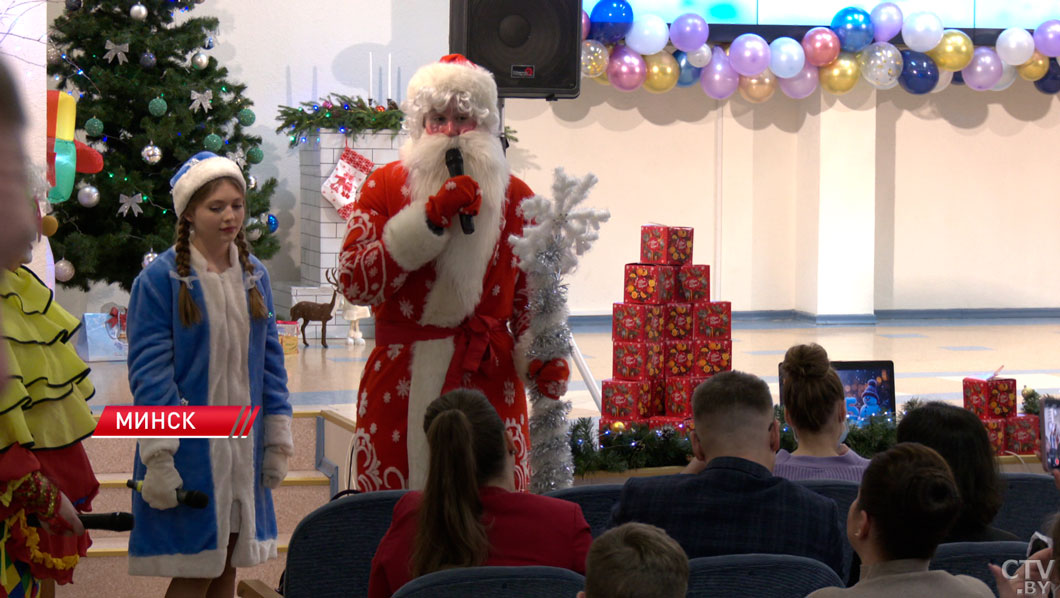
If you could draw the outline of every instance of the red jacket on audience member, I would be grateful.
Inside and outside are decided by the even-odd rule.
[[[482,487],[480,493],[484,511],[483,520],[487,526],[491,550],[485,566],[548,566],[565,568],[584,575],[586,557],[592,540],[590,528],[577,504],[559,499],[524,493],[512,492],[496,487]],[[410,579],[410,559],[418,526],[418,513],[422,493],[412,491],[403,496],[395,506],[390,527],[381,541],[373,560],[368,593],[369,598],[388,598]]]

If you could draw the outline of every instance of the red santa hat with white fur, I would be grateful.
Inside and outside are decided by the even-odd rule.
[[[491,133],[499,133],[500,118],[497,87],[492,73],[486,69],[473,63],[460,54],[449,54],[438,61],[419,68],[409,81],[406,98],[402,106],[406,116],[406,125],[413,139],[420,137],[424,130],[424,118],[432,109],[442,111],[454,100],[457,108],[471,114],[478,122],[479,127]]]

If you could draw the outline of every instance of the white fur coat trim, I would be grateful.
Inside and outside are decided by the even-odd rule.
[[[431,232],[427,225],[425,206],[425,202],[413,202],[405,207],[385,223],[383,230],[383,242],[387,251],[397,264],[406,271],[415,271],[434,259],[445,246],[451,234],[447,229],[440,235]]]
[[[264,419],[264,447],[273,447],[289,457],[294,455],[293,444],[293,439],[291,430],[292,424],[292,417],[285,415],[267,415]]]
[[[426,482],[429,460],[429,453],[425,434],[423,430],[424,415],[428,405],[440,395],[455,349],[454,339],[450,338],[415,342],[412,348],[410,368],[412,375],[408,406],[406,441],[408,457],[408,488],[422,491]]]
[[[137,576],[179,577],[191,578],[198,577],[218,577],[222,574],[227,551],[227,547],[204,551],[194,555],[180,555],[178,559],[171,555],[161,555],[148,557],[129,558],[129,574]],[[278,556],[277,543],[274,539],[262,542],[255,542],[254,555],[255,563],[245,564],[237,564],[235,554],[232,563],[236,567],[246,567],[262,563]]]

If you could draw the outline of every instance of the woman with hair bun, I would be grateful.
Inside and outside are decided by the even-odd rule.
[[[783,380],[781,388],[781,401],[787,423],[792,427],[798,446],[792,454],[782,448],[777,454],[774,475],[792,480],[811,479],[836,479],[858,482],[869,462],[843,444],[848,430],[847,415],[842,384],[835,370],[831,367],[827,352],[817,343],[792,346],[786,353],[781,369]]]
[[[567,501],[515,491],[516,448],[511,433],[507,431],[499,415],[481,392],[458,388],[429,403],[423,422],[429,449],[429,464],[425,490],[407,492],[394,507],[392,522],[373,559],[368,591],[369,598],[387,598],[411,579],[444,569],[478,566],[522,566],[535,565],[565,568],[584,574],[586,558],[593,537],[579,505]]]
[[[850,588],[825,588],[810,594],[808,598],[868,598],[900,596],[904,598],[933,598],[937,596],[990,597],[995,595],[985,583],[972,577],[927,569],[937,547],[945,537],[958,515],[961,503],[958,490],[949,467],[940,455],[928,447],[914,443],[901,443],[884,452],[876,454],[864,473],[857,499],[851,504],[847,519],[847,536],[862,562],[859,582]]]

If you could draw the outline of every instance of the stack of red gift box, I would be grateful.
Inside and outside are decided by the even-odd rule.
[[[691,398],[695,387],[715,373],[732,369],[731,332],[731,306],[729,302],[710,301],[709,266],[692,264],[693,228],[646,225],[641,228],[640,262],[625,265],[624,302],[613,304],[613,377],[603,382],[601,430],[610,429],[616,422],[646,424],[653,428],[669,425],[679,429],[691,422]]]
[[[1016,398],[1016,379],[993,377],[984,380],[969,378],[963,379],[964,406],[975,413],[984,424],[997,455],[1009,452],[1020,454],[1035,454],[1039,447],[1039,415],[1017,415]]]

